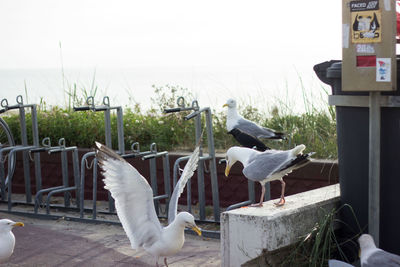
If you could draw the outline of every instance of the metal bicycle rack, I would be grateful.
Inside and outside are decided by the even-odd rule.
[[[153,191],[154,197],[153,197],[157,215],[159,215],[159,200],[164,199],[169,200],[170,194],[170,188],[169,159],[167,151],[161,152],[157,152],[156,143],[151,144],[149,151],[140,152],[139,143],[132,144],[132,149],[133,153],[129,154],[125,154],[124,140],[122,107],[110,107],[108,97],[103,97],[103,106],[95,106],[93,97],[89,97],[87,100],[87,106],[81,107],[74,107],[74,111],[85,111],[90,110],[95,111],[104,111],[105,115],[105,145],[112,148],[111,135],[111,110],[116,108],[117,112],[118,151],[116,152],[124,158],[136,158],[140,157],[144,160],[149,160],[150,176],[151,184]],[[92,211],[92,220],[97,220],[97,194],[98,172],[97,160],[95,157],[95,152],[88,152],[81,158],[81,181],[80,188],[82,189],[80,192],[80,218],[83,219],[85,210],[84,204],[85,170],[88,169],[93,168],[93,189],[92,194],[93,198]],[[163,162],[165,193],[164,195],[158,195],[156,165],[156,158],[162,157]],[[109,201],[109,212],[101,212],[114,214],[114,201],[109,192],[108,191]],[[88,158],[93,157],[92,167],[87,166]]]
[[[76,202],[77,208],[79,208],[80,200],[79,202],[80,191],[79,189],[80,183],[78,150],[76,146],[68,147],[65,146],[65,139],[63,138],[59,139],[59,146],[51,147],[49,137],[42,140],[43,148],[36,148],[31,150],[31,153],[35,153],[47,151],[50,154],[57,153],[61,153],[61,163],[62,179],[63,185],[44,189],[37,191],[35,198],[35,204],[34,211],[37,215],[38,210],[43,194],[47,192],[46,205],[46,214],[50,214],[50,200],[53,195],[59,193],[64,193],[64,207],[69,208],[71,200],[70,198],[69,191],[75,191],[76,197]],[[73,175],[74,179],[74,186],[69,186],[68,173],[68,160],[67,153],[72,152]]]
[[[215,152],[212,123],[212,113],[209,107],[204,108],[200,108],[197,100],[192,101],[191,106],[186,106],[185,101],[183,97],[178,97],[177,102],[178,108],[165,109],[163,113],[169,113],[187,111],[194,111],[185,117],[185,120],[195,119],[195,135],[196,143],[198,143],[201,136],[202,130],[201,114],[205,113],[206,128],[207,132],[208,150],[209,154],[204,157],[202,147],[200,147],[200,157],[199,161],[204,164],[198,164],[197,174],[198,180],[199,210],[200,221],[207,222],[205,210],[205,185],[204,183],[205,161],[209,160],[209,170],[211,178],[212,196],[213,200],[214,222],[220,222],[219,198],[218,185],[216,166]],[[179,163],[189,159],[189,156],[177,158],[174,164],[173,171],[173,185],[176,185],[179,168]],[[189,212],[191,212],[191,179],[189,179],[187,183],[187,203]]]
[[[2,108],[1,113],[14,109],[18,109],[19,113],[22,145],[13,146],[0,149],[0,168],[1,192],[1,197],[4,202],[6,188],[8,185],[8,209],[10,212],[12,205],[11,198],[12,194],[11,190],[12,178],[13,177],[12,172],[6,181],[4,169],[3,153],[8,153],[8,158],[16,158],[16,153],[22,151],[23,158],[23,165],[25,184],[26,203],[31,203],[32,201],[30,169],[29,162],[29,152],[31,149],[39,147],[39,139],[37,119],[37,110],[35,104],[24,104],[22,96],[20,94],[16,99],[17,104],[10,106],[7,99],[3,99],[0,104]],[[40,154],[36,153],[34,155],[34,160],[36,183],[37,190],[40,190],[42,185],[41,177],[40,158]],[[25,111],[25,108],[30,108],[31,110],[32,129],[33,145],[28,145],[27,131]],[[12,161],[8,160],[8,168],[10,171],[11,167]]]
[[[111,120],[111,111],[116,109],[117,113],[117,124],[118,146],[118,154],[125,154],[124,134],[123,129],[123,114],[121,106],[112,107],[110,106],[109,97],[105,96],[103,99],[102,105],[98,106],[95,105],[93,96],[89,96],[86,101],[87,106],[78,107],[74,107],[74,111],[86,111],[90,110],[94,112],[104,112],[105,134],[105,146],[112,148]],[[93,152],[88,152],[83,156],[81,164],[81,187],[83,192],[80,193],[84,195],[84,177],[85,167],[84,163],[86,162],[88,157],[94,156],[96,154]],[[114,201],[109,192],[108,191],[109,207],[109,211],[112,212],[115,210]],[[83,197],[80,202],[83,206]],[[97,166],[96,169],[96,177],[97,179]],[[95,166],[97,165],[97,161],[95,161]]]

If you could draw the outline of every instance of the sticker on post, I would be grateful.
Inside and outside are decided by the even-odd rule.
[[[351,19],[352,23],[351,33],[352,39],[352,43],[374,43],[381,42],[381,12],[379,9],[379,1],[373,0],[365,0],[361,1],[351,1],[350,4]]]
[[[391,58],[377,58],[376,61],[376,81],[379,82],[391,82]]]

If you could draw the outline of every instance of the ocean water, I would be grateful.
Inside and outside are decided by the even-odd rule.
[[[155,105],[150,99],[156,95],[152,86],[177,85],[188,88],[199,102],[200,107],[208,106],[216,110],[222,110],[222,105],[230,98],[236,98],[240,104],[249,104],[268,112],[272,107],[287,108],[295,112],[303,112],[312,106],[326,108],[326,101],[327,97],[324,90],[330,89],[321,83],[311,69],[298,69],[294,68],[269,69],[250,67],[226,67],[222,68],[198,67],[136,67],[138,68],[120,69],[95,68],[91,69],[64,69],[60,68],[48,69],[0,69],[0,99],[7,98],[10,105],[14,104],[17,95],[22,95],[25,103],[40,103],[45,102],[47,106],[68,106],[68,92],[76,85],[78,96],[83,96],[85,91],[90,93],[90,88],[97,87],[96,100],[100,101],[105,96],[109,96],[111,105],[115,106],[132,107],[138,102],[143,110],[146,110]],[[192,98],[186,101],[191,102]]]

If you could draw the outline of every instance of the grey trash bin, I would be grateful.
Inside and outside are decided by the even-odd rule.
[[[346,203],[352,206],[363,232],[367,232],[368,220],[368,180],[369,142],[369,107],[352,107],[336,106],[337,137],[340,187],[342,204]],[[382,107],[381,112],[381,165],[380,240],[380,247],[393,253],[400,254],[400,211],[399,207],[400,201],[400,108],[388,107]],[[369,92],[342,92],[341,87],[341,61],[329,61],[314,66],[314,70],[320,79],[331,86],[333,95],[369,95]],[[359,233],[359,228],[350,210],[344,208],[341,219],[350,226],[347,230],[349,235]],[[381,95],[399,95],[399,90],[392,92],[385,92]],[[396,88],[400,88],[398,79]],[[398,72],[397,77],[400,77]]]

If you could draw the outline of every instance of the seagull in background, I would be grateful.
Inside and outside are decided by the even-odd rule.
[[[284,197],[285,187],[285,183],[282,178],[294,170],[304,166],[310,162],[310,156],[315,153],[302,154],[302,152],[305,148],[305,145],[301,144],[290,150],[285,151],[277,150],[268,150],[261,152],[248,148],[235,146],[228,149],[226,156],[226,164],[225,175],[228,177],[231,168],[238,160],[242,163],[244,167],[242,171],[246,178],[260,183],[262,187],[262,192],[260,202],[256,204],[252,204],[251,206],[262,206],[263,204],[265,192],[265,183],[275,180],[280,180],[282,187],[280,201],[274,205],[280,206],[284,205],[285,201]]]
[[[12,254],[14,250],[15,244],[15,237],[13,233],[12,232],[12,228],[25,225],[21,222],[15,222],[8,219],[1,219],[0,222],[0,263],[3,263],[7,261]]]
[[[242,117],[237,111],[237,102],[233,99],[229,99],[222,107],[228,107],[226,127],[227,127],[228,133],[232,134],[238,142],[242,145],[246,147],[253,148],[255,145],[258,149],[258,143],[263,143],[258,139],[262,138],[269,139],[285,139],[284,133],[278,132],[274,130],[261,126],[253,122]],[[252,137],[255,141],[250,138],[245,138],[246,142],[235,137],[235,132],[231,132],[237,129],[246,134]],[[260,152],[265,150],[260,149],[259,148]]]
[[[177,253],[183,246],[185,239],[184,233],[185,227],[189,227],[199,235],[201,235],[201,230],[196,226],[193,215],[187,212],[183,212],[177,213],[178,199],[182,192],[189,178],[191,178],[197,166],[199,158],[199,145],[197,146],[186,164],[182,174],[174,189],[169,205],[169,225],[163,228],[159,221],[154,207],[153,192],[146,179],[131,165],[111,149],[97,142],[96,143],[96,156],[105,178],[103,180],[105,184],[104,188],[110,191],[114,199],[118,217],[129,239],[133,249],[143,248],[149,253],[155,257],[157,266],[160,257],[164,257],[164,264],[168,266],[166,257]]]
[[[400,256],[395,254],[390,253],[381,249],[377,248],[371,235],[367,234],[364,234],[359,237],[358,241],[360,246],[360,255],[361,267],[371,267],[376,266],[381,267],[385,266],[386,267],[400,267]]]

